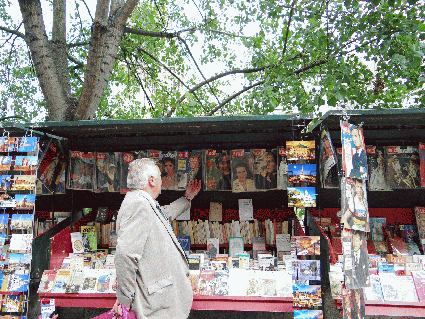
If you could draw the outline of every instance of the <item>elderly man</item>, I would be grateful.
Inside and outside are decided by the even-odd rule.
[[[127,183],[131,191],[127,193],[123,201],[117,217],[117,245],[115,261],[118,285],[117,294],[117,301],[113,308],[118,319],[122,314],[123,308],[135,312],[138,318],[155,318],[162,319],[171,318],[176,319],[188,317],[191,308],[193,297],[186,255],[174,234],[169,222],[185,211],[190,208],[190,202],[199,191],[201,187],[201,182],[196,180],[190,182],[183,197],[166,206],[160,207],[155,200],[161,192],[162,181],[160,171],[153,160],[144,158],[136,160],[130,163]]]

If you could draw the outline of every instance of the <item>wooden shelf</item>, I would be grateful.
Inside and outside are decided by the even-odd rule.
[[[292,308],[293,299],[284,297],[265,297],[243,296],[204,296],[194,295],[192,310],[218,310],[241,311],[279,312],[293,312],[293,306]],[[55,299],[55,305],[58,307],[77,307],[100,308],[112,308],[116,300],[116,294],[94,294],[78,293],[74,294],[70,293],[66,294],[54,293],[39,293],[40,300],[51,299]]]
[[[425,303],[419,302],[384,301],[371,301],[365,300],[365,315],[370,316],[385,316],[392,315],[390,316],[413,317],[425,317]],[[335,302],[337,307],[342,311],[342,299],[336,299]]]

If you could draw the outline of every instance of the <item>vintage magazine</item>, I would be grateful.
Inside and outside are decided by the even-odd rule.
[[[382,217],[378,218],[370,218],[370,229],[372,240],[372,241],[376,241],[380,242],[385,240],[384,235],[384,228],[383,228],[386,223],[386,219],[385,217]]]
[[[89,190],[95,189],[93,183],[94,181],[95,153],[91,152],[70,151],[70,162],[68,174],[68,189]]]
[[[48,144],[46,149],[40,159],[40,163],[38,169],[37,194],[43,195],[60,194],[65,193],[65,171],[66,163],[63,154],[61,154],[60,149],[57,144],[53,141]]]
[[[133,151],[131,152],[121,152],[120,155],[121,157],[119,162],[120,162],[121,171],[120,176],[120,193],[125,193],[129,191],[128,187],[127,186],[127,180],[129,164],[136,159],[147,158],[149,157],[147,151]]]
[[[177,163],[177,151],[162,151],[162,155],[161,164],[163,170],[162,173],[162,190],[178,190],[178,186]]]
[[[423,187],[425,187],[425,143],[419,143],[419,149],[420,163],[420,167],[421,185]]]
[[[345,287],[348,289],[357,289],[366,287],[370,285],[369,270],[369,262],[366,237],[365,232],[346,229],[344,229],[342,239],[341,237],[342,242],[344,263],[344,269]]]
[[[177,181],[178,181],[176,189],[179,190],[185,190],[187,185],[188,185],[191,176],[189,174],[191,170],[189,156],[189,151],[187,150],[179,150],[181,151],[177,151],[176,170],[177,168]]]
[[[369,219],[369,215],[366,188],[366,182],[360,179],[346,178],[342,178],[341,187],[341,208],[342,212],[341,221],[345,228],[370,232]]]
[[[209,191],[217,190],[218,191],[229,191],[232,189],[231,178],[231,166],[230,151],[224,150],[220,150],[206,149],[204,153],[204,164],[205,162],[204,171],[204,190]]]
[[[231,162],[232,192],[238,193],[241,192],[253,192],[257,190],[254,182],[253,165],[254,161],[254,157],[250,150],[239,149],[231,150]]]
[[[94,191],[99,193],[104,192],[120,192],[120,172],[121,174],[120,162],[121,152],[109,152],[105,153],[95,152],[95,176]]]
[[[44,270],[41,278],[38,290],[39,293],[46,293],[51,292],[51,291],[53,288],[55,280],[56,275],[56,271],[54,270]]]
[[[387,180],[391,189],[404,188],[417,188],[421,186],[420,163],[418,149],[419,148],[411,146],[387,146],[386,153]]]
[[[278,150],[278,170],[277,185],[277,189],[284,190],[286,190],[288,185],[288,165],[287,161],[286,148],[284,147],[279,147]]]
[[[336,153],[331,140],[329,132],[324,129],[321,131],[320,150],[319,166],[321,177],[321,186],[324,188],[327,183],[329,174],[332,168],[337,165],[337,160]]]
[[[387,191],[391,190],[387,182],[386,173],[386,162],[385,158],[386,154],[386,148],[382,146],[366,146],[367,158],[369,170],[369,190],[374,191]]]
[[[340,122],[341,128],[342,154],[342,166],[346,177],[366,180],[368,176],[367,156],[364,141],[363,133],[363,129],[347,122],[342,121]]]
[[[343,288],[342,293],[343,318],[344,319],[361,319],[365,318],[365,306],[364,293],[362,288],[358,289],[347,289]]]
[[[192,179],[193,180],[203,181],[202,177],[203,167],[203,150],[192,150],[190,151],[189,152],[189,167],[187,175],[188,181],[189,183]]]
[[[252,149],[251,152],[253,156],[254,163],[253,164],[254,182],[257,190],[264,190],[277,189],[277,184],[278,176],[277,165],[278,149]]]

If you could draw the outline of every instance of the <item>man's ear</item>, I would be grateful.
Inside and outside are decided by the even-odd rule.
[[[149,186],[154,186],[156,182],[155,178],[153,177],[155,176],[151,176],[148,178],[148,182]]]

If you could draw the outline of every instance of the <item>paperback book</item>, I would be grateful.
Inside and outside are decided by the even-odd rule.
[[[94,226],[81,226],[80,228],[80,232],[82,236],[82,241],[85,253],[94,252],[98,251],[97,250],[97,234],[96,227]]]
[[[44,270],[41,278],[38,290],[39,293],[46,293],[51,292],[54,286],[56,274],[56,271],[52,270]]]

